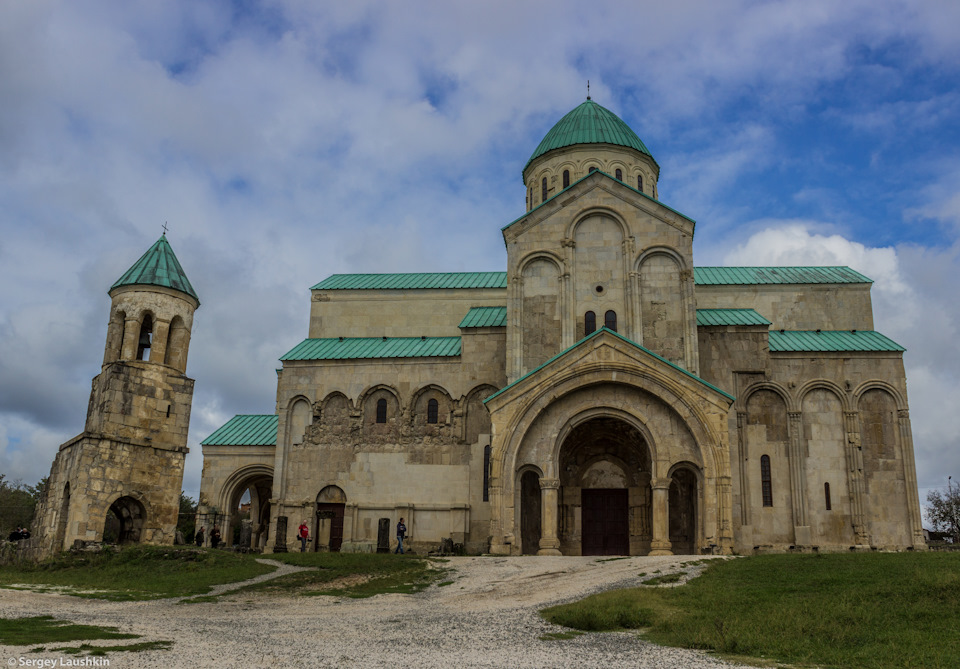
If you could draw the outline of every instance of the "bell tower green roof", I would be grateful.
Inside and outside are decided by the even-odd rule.
[[[199,299],[166,238],[165,234],[129,269],[112,285],[110,290],[127,285],[151,285],[165,287],[188,294],[199,302]]]
[[[537,147],[525,166],[524,170],[537,158],[553,150],[578,144],[611,144],[634,149],[654,159],[652,155],[642,141],[625,122],[609,110],[594,102],[588,96],[587,100],[568,113],[550,130]]]

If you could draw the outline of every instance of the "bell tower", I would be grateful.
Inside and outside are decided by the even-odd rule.
[[[93,379],[84,432],[61,446],[52,466],[46,494],[38,509],[35,531],[40,557],[69,548],[76,541],[114,541],[120,543],[172,544],[175,536],[194,383],[185,374],[194,313],[200,302],[164,234],[110,289],[111,308],[101,373]]]

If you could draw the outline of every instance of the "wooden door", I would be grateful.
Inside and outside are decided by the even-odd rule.
[[[329,520],[331,524],[330,529],[329,550],[332,552],[339,552],[342,544],[343,534],[344,504],[326,503],[318,503],[317,508],[318,519],[325,519]]]
[[[628,496],[628,489],[583,489],[581,493],[582,513],[582,540],[581,551],[583,555],[629,555]]]

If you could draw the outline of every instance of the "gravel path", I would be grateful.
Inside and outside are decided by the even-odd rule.
[[[117,602],[84,599],[58,594],[0,590],[0,617],[48,615],[81,623],[112,626],[144,637],[133,641],[173,640],[172,650],[109,654],[109,667],[426,667],[589,667],[674,668],[735,666],[697,652],[651,645],[631,633],[585,634],[569,640],[540,641],[541,635],[563,629],[544,622],[536,611],[547,605],[573,600],[601,590],[637,585],[641,574],[667,573],[683,569],[693,576],[702,566],[683,567],[684,563],[700,560],[692,555],[604,560],[592,557],[459,557],[441,565],[451,570],[447,587],[432,587],[418,595],[381,595],[367,599],[226,594],[216,602],[178,604],[176,600]],[[0,667],[12,657],[16,666],[43,658],[77,658],[57,652],[28,653],[29,647],[0,646]],[[285,564],[283,574],[302,570]],[[276,572],[250,581],[261,581],[280,574]],[[219,587],[228,591],[242,584]]]

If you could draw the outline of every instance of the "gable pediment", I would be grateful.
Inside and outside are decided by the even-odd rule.
[[[629,384],[636,383],[630,378],[643,378],[646,391],[660,387],[668,394],[676,396],[694,397],[726,411],[734,401],[734,397],[710,384],[697,376],[611,330],[601,328],[489,397],[485,402],[491,413],[517,402],[524,402],[526,398],[538,397],[552,388],[560,385],[571,377],[600,369],[608,370],[611,381]]]

